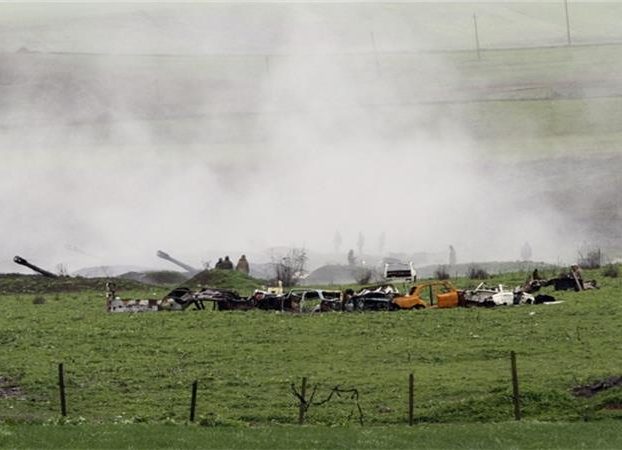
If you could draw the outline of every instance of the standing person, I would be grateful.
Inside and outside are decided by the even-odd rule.
[[[234,269],[233,264],[230,259],[229,256],[225,256],[225,258],[223,262],[222,263],[222,269],[227,270],[232,270]]]
[[[235,269],[248,275],[250,271],[249,263],[248,262],[245,255],[243,254],[238,261]]]
[[[223,259],[221,256],[216,263],[214,268],[219,270],[223,269]]]

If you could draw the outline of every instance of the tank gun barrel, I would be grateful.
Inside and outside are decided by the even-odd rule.
[[[166,253],[160,250],[157,251],[157,256],[163,259],[173,263],[181,267],[185,270],[190,273],[197,273],[200,271],[195,268],[184,263],[172,257]]]
[[[56,278],[59,277],[55,274],[40,268],[37,266],[30,263],[25,259],[20,257],[21,256],[15,256],[13,260],[16,264],[22,265],[31,269],[34,271],[39,273],[44,276],[51,278]]]

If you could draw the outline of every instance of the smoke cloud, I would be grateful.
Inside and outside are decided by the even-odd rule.
[[[5,29],[1,59],[0,196],[2,238],[0,271],[19,271],[10,259],[16,253],[49,268],[62,261],[72,270],[88,265],[125,264],[168,267],[153,256],[161,248],[195,265],[222,255],[245,253],[268,260],[270,247],[303,247],[332,259],[335,231],[343,236],[342,252],[355,247],[359,231],[367,238],[366,250],[373,254],[379,235],[386,234],[386,252],[409,254],[420,252],[443,253],[453,243],[461,261],[517,259],[523,242],[531,243],[535,259],[553,261],[573,257],[576,232],[542,192],[551,186],[531,183],[512,157],[499,160],[482,150],[466,118],[450,102],[463,101],[467,84],[453,62],[441,53],[399,53],[435,46],[428,38],[419,35],[389,7],[381,5],[210,5],[118,5],[62,14],[55,5],[44,8],[55,13],[30,15],[25,25]]]

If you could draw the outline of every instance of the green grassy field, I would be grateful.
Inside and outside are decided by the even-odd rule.
[[[500,422],[512,419],[509,351],[517,351],[524,417],[528,420],[571,421],[620,418],[621,389],[616,388],[585,399],[572,396],[572,386],[619,374],[622,351],[620,344],[620,279],[601,278],[604,287],[596,291],[555,294],[565,303],[488,309],[463,309],[404,312],[304,315],[259,311],[244,312],[190,311],[172,313],[106,314],[102,292],[44,294],[45,304],[34,304],[32,294],[6,294],[1,297],[4,313],[0,321],[0,365],[5,382],[19,387],[18,395],[0,398],[3,423],[56,423],[59,416],[57,363],[65,363],[69,420],[90,423],[187,422],[191,382],[199,380],[197,420],[205,425],[255,425],[290,424],[297,422],[297,405],[289,387],[305,376],[318,389],[315,400],[323,400],[334,386],[358,389],[365,425],[398,425],[407,421],[407,375],[413,371],[416,381],[416,419],[417,423]],[[345,395],[320,406],[311,406],[307,418],[309,424],[334,425],[357,424],[356,403]],[[512,285],[522,281],[525,274],[514,274],[491,280]],[[151,289],[146,292],[125,292],[130,296],[159,294]],[[469,284],[468,280],[457,280],[461,286]]]
[[[0,448],[82,448],[105,449],[201,448],[280,449],[336,449],[423,448],[490,449],[526,448],[569,449],[619,448],[622,444],[622,436],[620,422],[604,421],[588,423],[545,423],[537,422],[446,425],[442,424],[422,425],[413,428],[405,427],[376,427],[372,428],[307,426],[301,427],[288,426],[249,428],[209,428],[189,426],[141,425],[26,426],[0,427]]]

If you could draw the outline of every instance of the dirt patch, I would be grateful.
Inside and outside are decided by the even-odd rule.
[[[606,404],[604,407],[604,409],[611,410],[622,410],[622,403],[612,403],[610,404]]]
[[[6,377],[0,376],[0,398],[13,398],[22,396],[24,393],[21,387],[14,381]]]
[[[578,397],[591,397],[604,390],[610,389],[616,387],[622,387],[622,376],[612,376],[605,379],[596,381],[593,383],[586,385],[578,386],[572,389],[574,395]]]

